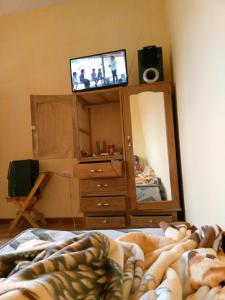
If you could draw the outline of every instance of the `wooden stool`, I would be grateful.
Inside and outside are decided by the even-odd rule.
[[[43,214],[38,211],[34,206],[39,199],[39,197],[35,195],[38,189],[43,187],[46,183],[50,177],[50,173],[48,172],[43,172],[45,173],[40,173],[40,174],[36,180],[34,185],[30,192],[27,196],[21,197],[7,197],[7,201],[13,203],[18,209],[16,216],[12,221],[10,225],[10,231],[14,231],[13,230],[22,219],[24,217],[31,225],[33,227],[39,228],[37,221],[40,221],[42,225],[46,225],[46,221],[44,218]]]

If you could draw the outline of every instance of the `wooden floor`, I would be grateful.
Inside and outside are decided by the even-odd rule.
[[[0,224],[0,245],[4,244],[6,242],[21,232],[31,227],[28,227],[30,226],[25,224],[25,225],[18,227],[17,228],[14,232],[10,233],[9,228],[10,225],[8,224]],[[43,227],[47,229],[62,230],[78,230],[78,228],[76,228],[76,223],[75,225],[72,221],[70,222],[60,222],[59,220],[59,222],[47,224],[47,225]]]

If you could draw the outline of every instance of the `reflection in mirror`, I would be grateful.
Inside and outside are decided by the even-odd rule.
[[[164,101],[164,94],[161,92],[144,92],[139,94],[130,96],[131,123],[132,125],[133,150],[134,156],[134,166],[137,200],[140,203],[147,201],[170,200],[172,199],[171,192],[167,144],[166,125]]]

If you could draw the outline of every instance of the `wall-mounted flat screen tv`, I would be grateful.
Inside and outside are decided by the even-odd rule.
[[[73,92],[107,88],[118,86],[127,85],[128,83],[127,65],[126,54],[126,49],[121,49],[123,50],[118,50],[109,52],[70,59],[70,69],[72,90]]]

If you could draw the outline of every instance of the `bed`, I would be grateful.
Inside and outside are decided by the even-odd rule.
[[[161,221],[160,228],[153,229],[149,228],[124,230],[105,230],[77,232],[73,231],[59,231],[40,229],[28,229],[5,244],[0,249],[0,300],[5,299],[23,300],[28,299],[60,299],[82,299],[91,300],[110,299],[114,300],[121,299],[160,300],[201,299],[208,300],[212,299],[219,300],[225,299],[225,271],[224,236],[222,230],[217,226],[203,226],[199,230],[187,223],[177,223],[169,224]]]
[[[165,189],[160,178],[156,176],[154,171],[151,167],[147,165],[143,168],[140,167],[139,160],[141,160],[139,158],[136,154],[134,157],[135,183],[136,187],[136,198],[138,202],[149,201],[155,201],[166,200],[167,198]]]
[[[157,184],[136,184],[136,192],[137,200],[138,202],[147,201],[157,201],[162,200],[160,192],[160,186]]]

